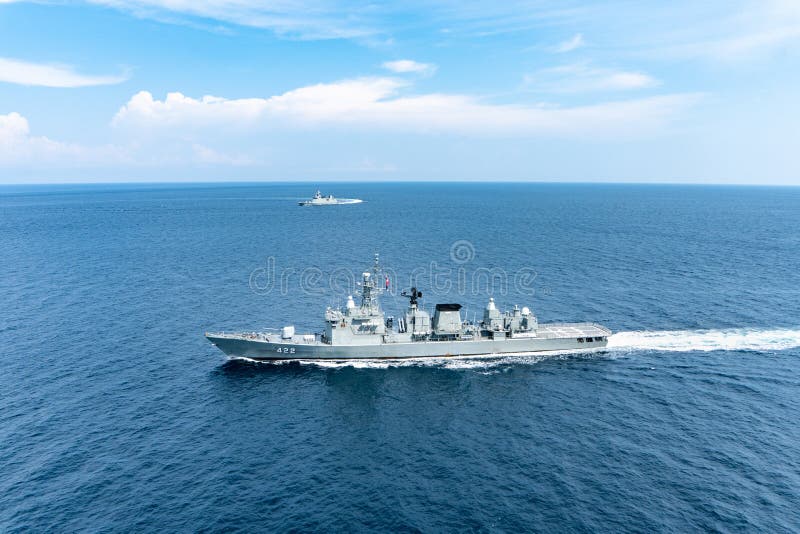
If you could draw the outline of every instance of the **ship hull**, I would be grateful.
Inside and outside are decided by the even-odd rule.
[[[301,343],[254,339],[248,339],[234,335],[222,335],[206,334],[207,338],[224,353],[231,357],[259,360],[342,360],[431,358],[469,356],[489,356],[497,354],[529,353],[602,348],[606,346],[608,331],[598,331],[596,336],[586,337],[499,339],[485,339],[465,341],[438,341],[390,342],[367,345],[330,345],[318,342]]]

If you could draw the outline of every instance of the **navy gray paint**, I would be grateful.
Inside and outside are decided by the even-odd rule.
[[[403,316],[397,319],[385,317],[379,303],[381,273],[377,253],[373,269],[362,274],[361,300],[358,306],[351,296],[343,309],[327,308],[324,315],[325,325],[321,334],[295,334],[293,327],[284,327],[279,334],[261,332],[205,333],[208,339],[228,356],[265,360],[298,359],[388,359],[485,355],[583,349],[606,346],[611,330],[594,323],[575,323],[539,324],[535,315],[526,307],[500,312],[491,298],[484,312],[483,319],[475,323],[462,320],[459,304],[438,304],[433,317],[426,311],[418,307],[418,298],[423,295],[414,288],[403,294],[409,298],[409,305]]]

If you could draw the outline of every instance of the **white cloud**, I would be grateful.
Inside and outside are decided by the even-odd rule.
[[[0,115],[0,165],[25,165],[33,163],[39,165],[53,163],[71,163],[88,164],[97,163],[111,159],[119,162],[122,158],[123,152],[110,146],[94,148],[89,148],[78,145],[51,140],[47,137],[31,135],[28,120],[18,113],[13,112],[6,115]]]
[[[42,64],[27,62],[14,59],[0,57],[0,82],[5,82],[23,85],[68,88],[115,84],[120,83],[128,79],[127,75],[86,75],[75,72],[71,66]]]
[[[112,7],[126,11],[138,17],[149,18],[169,23],[196,23],[204,19],[242,26],[268,29],[283,37],[307,39],[355,38],[364,39],[391,34],[400,18],[410,20],[419,27],[448,24],[461,33],[484,36],[503,33],[528,31],[536,27],[569,21],[579,13],[588,17],[591,10],[575,0],[506,0],[502,2],[483,2],[475,0],[451,0],[391,2],[375,2],[371,0],[278,0],[274,1],[254,0],[83,0],[90,3]]]
[[[501,2],[489,2],[478,0],[462,0],[458,1],[422,2],[426,11],[426,18],[440,21],[447,24],[449,30],[457,34],[484,37],[512,33],[527,33],[534,29],[546,27],[551,28],[558,25],[574,25],[581,21],[594,19],[599,11],[598,7],[578,0],[505,0]],[[418,8],[421,3],[411,3]]]
[[[151,126],[227,124],[234,126],[254,125],[269,115],[308,122],[320,122],[356,114],[364,108],[365,103],[376,103],[396,92],[405,82],[389,78],[362,78],[333,83],[307,86],[268,98],[227,99],[213,96],[205,96],[199,99],[188,97],[178,92],[169,93],[164,100],[155,100],[150,92],[142,91],[133,96],[117,113],[112,122],[115,126],[128,125]]]
[[[432,64],[418,62],[411,60],[396,60],[382,63],[383,68],[396,73],[423,73],[430,74],[436,71],[436,66]]]
[[[180,22],[179,16],[207,19],[243,26],[268,29],[280,35],[304,39],[325,39],[366,37],[378,33],[363,14],[373,11],[368,4],[361,9],[349,8],[334,0],[282,0],[266,2],[259,0],[86,0],[91,3],[113,7],[130,12],[136,16],[171,22]]]
[[[170,23],[188,24],[218,31],[218,23],[266,29],[284,37],[304,39],[357,39],[373,44],[372,38],[389,36],[397,27],[397,20],[403,19],[411,21],[407,27],[416,30],[433,26],[450,25],[457,33],[482,36],[513,32],[529,31],[534,28],[570,21],[579,14],[588,18],[593,10],[582,5],[576,0],[506,0],[502,2],[483,2],[476,0],[453,1],[449,0],[393,2],[376,2],[369,0],[82,0],[87,3],[115,8],[139,17]]]
[[[439,35],[483,37],[506,33],[538,31],[550,34],[555,30],[578,29],[595,34],[598,48],[611,43],[615,51],[626,53],[645,53],[650,56],[740,59],[800,44],[800,3],[796,0],[710,0],[703,2],[680,0],[668,3],[631,2],[627,0],[608,0],[590,3],[573,0],[508,0],[501,2],[483,2],[476,0],[451,0],[392,2],[375,2],[371,0],[117,0],[82,0],[87,3],[112,7],[138,16],[168,23],[183,23],[218,31],[229,31],[231,25],[268,29],[283,37],[306,39],[350,38],[371,46],[392,41],[391,34],[397,29],[397,20],[404,20],[403,29],[423,36],[433,27]],[[569,52],[585,45],[582,33],[577,33],[571,38],[547,50],[555,52]]]
[[[557,53],[564,53],[573,51],[586,45],[582,34],[578,33],[570,39],[562,42],[555,46],[553,50]]]
[[[544,69],[525,76],[524,81],[527,88],[536,91],[548,93],[574,93],[608,91],[623,91],[650,88],[660,85],[658,80],[642,72],[617,70],[591,67],[587,64],[579,63]]]
[[[260,98],[231,100],[216,97],[206,96],[199,100],[186,97],[182,94],[177,92],[168,93],[163,101],[154,100],[152,94],[146,91],[141,91],[136,94],[117,112],[112,121],[114,125],[129,123],[145,124],[156,123],[164,125],[193,123],[202,124],[210,122],[222,112],[232,121],[236,123],[253,122],[263,113],[266,101]]]
[[[771,53],[780,48],[800,44],[800,25],[779,27],[761,31],[750,32],[740,35],[713,40],[706,40],[658,48],[655,55],[659,56],[683,58],[701,58],[727,62],[747,60]]]
[[[700,22],[688,21],[685,25],[672,21],[673,26],[681,30],[670,29],[663,31],[656,38],[651,46],[633,50],[635,54],[650,57],[674,59],[700,59],[732,63],[767,57],[783,50],[800,50],[800,3],[796,0],[743,0],[737,4],[722,4],[735,9],[719,8],[694,16]],[[665,21],[665,27],[670,23]]]
[[[30,135],[29,123],[25,117],[15,112],[0,116],[0,163],[10,163],[37,158],[48,158],[78,151],[76,148],[49,139],[45,137],[35,137]]]
[[[27,136],[29,132],[29,128],[27,120],[15,111],[7,115],[0,115],[0,145],[5,145],[21,137]]]
[[[291,126],[314,127],[338,127],[480,136],[492,135],[528,136],[533,135],[578,136],[588,134],[621,134],[659,128],[697,100],[697,95],[680,94],[575,107],[557,107],[532,104],[493,104],[471,96],[439,93],[406,96],[400,93],[409,83],[390,78],[364,78],[305,87],[267,98],[229,99],[208,96],[197,99],[171,92],[164,100],[156,100],[149,92],[141,92],[133,96],[117,113],[112,122],[119,128],[145,128],[189,135],[201,128],[217,131],[222,127],[246,130]]]
[[[0,167],[23,168],[27,169],[52,167],[59,168],[70,167],[74,168],[132,166],[136,167],[159,166],[217,166],[221,165],[241,167],[257,164],[256,160],[242,154],[229,154],[199,143],[188,143],[182,139],[163,147],[161,143],[152,143],[148,138],[139,138],[125,144],[109,144],[98,146],[88,146],[72,143],[66,143],[31,134],[28,119],[16,112],[0,116]]]

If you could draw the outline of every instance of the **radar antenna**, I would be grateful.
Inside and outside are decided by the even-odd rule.
[[[374,256],[374,261],[373,272],[375,276],[379,275],[381,271],[379,259],[379,253],[375,253]]]
[[[412,307],[416,307],[418,302],[418,298],[421,298],[423,295],[421,291],[418,291],[416,287],[412,287],[409,291],[402,291],[401,295],[409,298],[410,304]]]

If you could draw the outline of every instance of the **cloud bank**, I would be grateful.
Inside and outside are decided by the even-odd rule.
[[[17,112],[13,112],[5,115],[0,115],[0,165],[10,166],[17,165],[58,163],[59,164],[67,163],[90,164],[108,160],[122,161],[122,152],[110,147],[106,147],[95,149],[52,140],[46,137],[31,135],[28,120]]]
[[[391,78],[361,78],[304,87],[266,98],[229,99],[213,96],[194,98],[175,92],[160,101],[147,91],[138,92],[118,111],[112,122],[118,128],[170,129],[184,131],[200,128],[277,128],[281,126],[324,127],[344,127],[424,133],[442,133],[476,136],[514,136],[537,135],[572,136],[633,133],[657,129],[674,118],[699,98],[693,94],[677,94],[572,107],[557,107],[540,104],[494,104],[469,95],[436,93],[428,94],[405,94],[403,90],[409,88],[408,82]],[[622,80],[621,84],[638,82]]]
[[[174,91],[160,99],[147,91],[136,92],[112,117],[111,143],[99,146],[88,146],[55,140],[32,134],[27,118],[15,112],[0,116],[0,166],[24,168],[52,167],[57,168],[104,167],[139,168],[146,166],[219,166],[233,167],[264,166],[268,160],[270,139],[297,132],[305,136],[307,131],[344,132],[349,135],[389,133],[459,137],[521,139],[582,138],[592,140],[609,140],[660,133],[698,100],[697,94],[670,94],[646,98],[607,101],[589,105],[559,106],[543,103],[498,103],[474,95],[445,93],[415,93],[412,80],[393,77],[366,77],[305,86],[268,97],[230,98],[215,96],[193,97]],[[638,85],[641,81],[623,79],[617,85]]]

